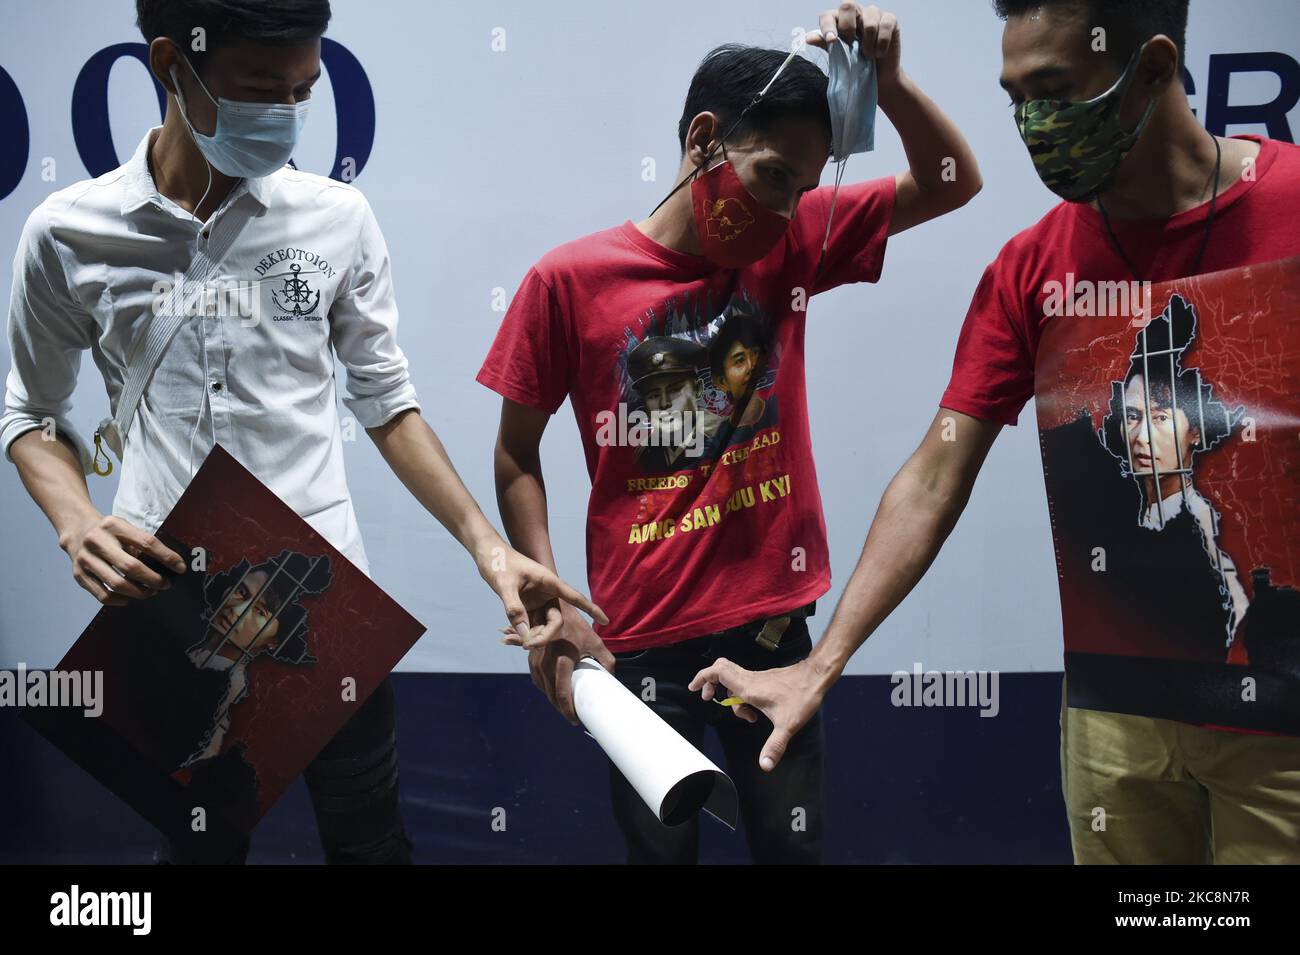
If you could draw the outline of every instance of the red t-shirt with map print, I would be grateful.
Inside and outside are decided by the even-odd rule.
[[[1039,339],[1050,318],[1044,304],[1050,293],[1048,283],[1065,283],[1068,274],[1075,284],[1131,280],[1130,272],[1108,239],[1101,215],[1086,204],[1061,202],[1039,221],[1010,240],[986,269],[974,295],[958,340],[951,379],[939,405],[984,420],[1015,426],[1021,410],[1034,393],[1034,373]],[[1251,170],[1219,196],[1210,238],[1199,272],[1203,274],[1300,255],[1300,146],[1254,136],[1241,136],[1262,145]],[[1161,221],[1132,223],[1111,218],[1116,237],[1142,280],[1157,283],[1190,275],[1205,234],[1209,202]]]
[[[825,525],[812,455],[805,393],[804,338],[807,298],[842,284],[879,280],[895,198],[895,179],[890,177],[840,188],[822,269],[817,272],[830,204],[829,186],[805,194],[785,235],[770,254],[745,270],[720,269],[702,257],[666,248],[640,232],[631,221],[557,247],[527,272],[476,380],[508,399],[553,415],[568,396],[574,409],[592,483],[587,518],[588,577],[593,598],[611,619],[598,633],[617,652],[670,644],[793,611],[823,596],[831,584]]]

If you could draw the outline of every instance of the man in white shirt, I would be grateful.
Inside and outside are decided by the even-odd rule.
[[[54,526],[78,584],[107,606],[149,597],[168,583],[141,559],[150,558],[181,574],[186,563],[152,536],[209,450],[219,442],[355,564],[368,568],[344,473],[334,382],[335,355],[347,369],[348,407],[408,489],[472,554],[479,572],[502,599],[512,627],[533,646],[549,640],[560,628],[560,599],[605,619],[598,609],[549,570],[512,550],[487,521],[459,479],[433,430],[424,422],[395,333],[397,317],[384,238],[363,195],[351,186],[287,167],[320,66],[320,39],[330,18],[329,0],[282,0],[259,9],[235,0],[137,0],[138,23],[148,43],[151,70],[170,95],[163,125],[148,132],[127,164],[52,194],[31,214],[20,241],[15,265],[9,329],[12,360],[0,426],[0,445],[18,468],[24,485]],[[409,862],[410,846],[398,809],[392,687],[387,679],[306,771],[328,862]],[[102,373],[116,420],[96,433],[93,451],[67,420],[82,353],[88,349]],[[84,474],[106,468],[105,442],[121,452],[122,474],[112,516],[99,514],[88,493]],[[171,290],[202,290],[196,314],[168,330],[167,317],[191,314]],[[249,847],[244,843],[205,861],[242,861]],[[547,625],[529,629],[540,607]],[[172,861],[195,861],[169,846]],[[151,374],[137,374],[142,354]]]

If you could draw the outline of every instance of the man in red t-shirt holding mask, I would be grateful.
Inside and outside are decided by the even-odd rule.
[[[1044,300],[1053,282],[1160,282],[1300,256],[1300,148],[1259,137],[1222,138],[1209,134],[1192,113],[1180,77],[1189,0],[995,0],[1004,20],[1002,86],[1012,99],[1018,129],[1045,184],[1066,201],[1007,243],[982,277],[958,341],[952,378],[928,433],[884,493],[857,567],[822,639],[807,660],[784,670],[752,673],[725,659],[700,672],[691,685],[711,700],[720,685],[745,701],[736,714],[750,720],[759,709],[775,726],[759,760],[766,770],[778,766],[791,738],[814,714],[851,655],[918,583],[961,514],[989,448],[1004,425],[1013,425],[1034,391],[1038,343],[1053,315]],[[1230,731],[1185,722],[1068,706],[1062,703],[1062,779],[1076,862],[1300,862],[1300,738]],[[1201,499],[1189,490],[1161,502],[1169,511],[1146,522],[1156,532],[1185,502],[1192,511]],[[1172,335],[1173,317],[1152,325]]]
[[[879,105],[900,133],[911,167],[899,175],[846,186],[835,195],[818,185],[836,137],[825,74],[802,56],[730,45],[709,53],[692,80],[678,130],[682,156],[676,187],[650,216],[557,247],[528,271],[477,379],[505,398],[495,459],[502,521],[517,548],[554,567],[538,448],[545,425],[567,396],[574,408],[592,481],[587,523],[588,571],[593,592],[611,617],[598,636],[578,615],[564,612],[562,639],[529,652],[533,679],[572,722],[571,673],[580,655],[595,655],[634,692],[691,742],[699,744],[709,724],[717,727],[737,789],[751,854],[757,862],[816,862],[820,856],[822,764],[821,725],[810,724],[793,741],[781,771],[764,775],[756,765],[765,732],[691,693],[686,685],[700,667],[726,653],[756,669],[795,663],[812,649],[804,618],[830,585],[825,526],[810,446],[803,363],[806,298],[845,283],[878,281],[888,236],[964,205],[981,187],[976,161],[959,132],[901,69],[897,20],[877,8],[846,4],[823,15],[807,42],[824,47],[844,40],[876,63]],[[611,765],[611,797],[633,862],[690,863],[697,858],[698,822],[664,827]],[[866,105],[850,117],[866,119]]]

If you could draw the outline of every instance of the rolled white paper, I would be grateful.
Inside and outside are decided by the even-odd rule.
[[[733,830],[737,824],[738,802],[734,782],[591,657],[584,657],[574,668],[572,686],[575,709],[584,726],[649,807],[665,825],[680,825],[703,809]]]

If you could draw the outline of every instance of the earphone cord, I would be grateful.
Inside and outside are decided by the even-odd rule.
[[[203,361],[203,377],[201,401],[200,406],[196,413],[196,422],[190,436],[188,455],[188,466],[191,480],[194,475],[193,448],[194,442],[202,422],[204,406],[207,407],[213,443],[216,444],[215,417],[211,399],[208,393],[209,386],[209,367],[206,346],[206,326],[207,310],[207,295],[205,289],[200,293],[203,297],[203,304],[200,314],[199,334]],[[174,95],[179,112],[197,148],[198,144],[197,137],[189,121],[184,103],[179,92],[180,88],[176,73],[173,68],[172,79],[177,91]],[[207,177],[207,183],[203,194],[194,208],[194,218],[198,220],[198,215],[211,189],[213,182],[213,166],[199,148],[200,154],[204,160]]]
[[[206,327],[200,327],[201,350],[203,361],[203,379],[201,404],[196,413],[196,421],[190,437],[188,457],[189,461],[188,465],[191,479],[194,475],[194,464],[193,457],[194,441],[202,422],[204,408],[206,404],[213,443],[216,443],[215,419],[211,399],[208,393],[209,385],[209,367],[206,346]],[[205,310],[201,320],[206,322],[206,301]]]

